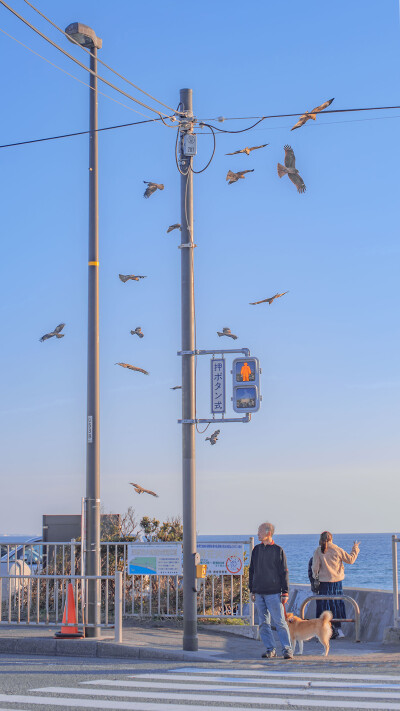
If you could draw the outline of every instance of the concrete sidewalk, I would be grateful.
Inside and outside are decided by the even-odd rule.
[[[0,653],[63,656],[116,658],[128,658],[146,660],[157,659],[167,661],[220,663],[225,664],[235,662],[261,663],[265,666],[266,660],[261,660],[261,655],[264,650],[261,642],[237,635],[219,631],[214,628],[199,630],[199,652],[182,651],[182,630],[163,627],[161,628],[132,627],[123,629],[123,643],[115,643],[113,630],[104,630],[100,639],[65,640],[55,639],[54,634],[58,628],[9,626],[5,627],[0,626]],[[399,672],[400,666],[400,650],[398,645],[392,645],[367,642],[355,643],[347,638],[332,641],[329,655],[326,659],[321,656],[322,647],[316,639],[304,644],[304,655],[295,657],[294,663],[341,665],[362,667],[367,669],[377,664]],[[281,658],[274,660],[268,660],[267,664],[283,663]]]

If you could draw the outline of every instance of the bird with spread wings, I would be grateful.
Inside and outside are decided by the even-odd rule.
[[[145,370],[127,363],[119,362],[121,363],[115,363],[118,365],[124,368],[131,369],[129,370],[140,372],[146,375],[149,375],[149,372]]]
[[[55,330],[44,335],[40,338],[40,342],[44,342],[46,340],[55,336],[55,337],[59,339],[64,337],[65,334],[60,333],[65,326],[65,323],[61,323],[54,329]]]
[[[139,281],[140,279],[147,278],[146,276],[140,275],[136,275],[130,274],[132,275],[127,275],[119,274],[119,279],[124,283],[125,283],[129,280]]]
[[[131,335],[136,335],[140,338],[143,338],[144,336],[143,332],[142,331],[140,326],[136,327],[135,330],[130,330]]]
[[[182,389],[182,386],[174,386],[169,389],[174,390]]]
[[[220,337],[225,336],[232,338],[233,340],[237,340],[238,337],[234,334],[232,334],[231,329],[228,327],[223,327],[222,333],[217,331],[217,335]]]
[[[167,234],[176,229],[179,229],[181,232],[181,225],[180,223],[176,223],[174,224],[169,226],[167,230]]]
[[[316,114],[328,108],[334,100],[334,98],[325,102],[319,106],[314,108],[310,112],[306,112],[302,115],[300,117],[298,121],[290,130],[294,130],[302,126],[310,119],[316,120]]]
[[[217,430],[213,432],[210,437],[206,437],[205,440],[210,442],[211,445],[215,445],[218,439],[219,433],[220,435],[220,430]]]
[[[230,185],[236,182],[240,179],[244,179],[246,173],[254,172],[254,168],[250,170],[238,171],[239,172],[235,173],[230,170],[228,172],[226,178],[227,182],[228,180]]]
[[[295,166],[295,157],[294,152],[291,146],[285,144],[284,148],[285,152],[285,158],[284,160],[285,166],[283,166],[278,162],[277,167],[278,175],[280,178],[287,174],[292,183],[296,186],[299,193],[303,193],[307,190],[304,182]]]
[[[146,493],[158,498],[158,495],[154,492],[150,490],[148,490],[139,485],[134,483],[130,483],[134,488],[137,494],[138,493],[139,494]]]
[[[230,155],[243,154],[250,155],[251,152],[265,147],[269,145],[270,144],[262,144],[262,145],[251,147],[246,147],[243,149],[238,150],[234,152],[225,154],[226,155]]]
[[[144,196],[145,198],[149,198],[157,189],[160,190],[164,190],[164,184],[159,184],[149,181],[142,181],[148,186],[144,192]]]
[[[255,302],[250,302],[250,305],[255,305],[268,302],[270,306],[271,305],[273,301],[277,298],[281,297],[287,293],[289,293],[287,290],[286,292],[280,293],[275,294],[273,297],[267,298],[266,299]]]

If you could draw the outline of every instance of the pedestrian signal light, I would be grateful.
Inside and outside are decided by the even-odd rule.
[[[250,413],[259,410],[261,397],[260,392],[260,369],[258,357],[250,357],[248,358],[236,358],[233,362],[232,374],[233,376],[233,409],[237,412],[245,413],[250,412]]]

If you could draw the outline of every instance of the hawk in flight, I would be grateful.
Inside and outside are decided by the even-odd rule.
[[[149,372],[145,370],[138,367],[134,366],[133,365],[121,362],[122,363],[115,363],[120,366],[131,370],[134,371],[140,372],[146,375],[149,375]]]
[[[220,435],[220,430],[217,430],[213,432],[210,437],[206,437],[205,440],[211,441],[210,442],[211,445],[215,445],[218,439],[219,433]]]
[[[179,229],[181,232],[181,225],[180,223],[176,223],[174,224],[169,226],[167,230],[167,234],[176,229]]]
[[[182,386],[175,386],[173,387],[169,388],[172,390],[182,389]]]
[[[134,483],[130,483],[138,494],[147,493],[153,496],[158,498],[158,495],[154,492],[150,490],[148,490],[139,485]]]
[[[232,338],[233,340],[237,340],[238,337],[236,335],[232,334],[231,329],[227,327],[223,327],[223,328],[222,332],[217,332],[218,337],[225,336]]]
[[[127,275],[119,274],[119,277],[122,282],[125,283],[129,280],[139,281],[140,279],[147,278],[146,276],[138,275],[137,276],[132,274],[131,275]]]
[[[284,145],[285,154],[285,158],[284,160],[285,166],[282,166],[279,162],[277,165],[278,176],[281,178],[283,175],[287,174],[289,178],[297,188],[299,193],[303,193],[307,190],[304,182],[295,166],[295,156],[293,150],[289,145]]]
[[[328,107],[333,102],[334,98],[330,99],[319,106],[314,108],[311,112],[306,112],[302,115],[300,117],[297,123],[293,126],[291,130],[294,130],[302,126],[310,119],[316,120],[316,114],[322,111]]]
[[[246,173],[254,172],[254,168],[250,170],[238,171],[239,172],[235,173],[230,170],[228,172],[226,178],[227,182],[228,180],[230,185],[236,182],[240,179],[244,179]]]
[[[287,290],[286,292],[280,293],[275,294],[273,297],[267,298],[266,299],[255,302],[250,302],[250,305],[255,305],[268,302],[270,306],[271,305],[273,301],[277,298],[281,297],[287,293],[289,293]]]
[[[134,329],[136,330],[132,330],[129,332],[133,335],[137,335],[139,338],[143,338],[144,336],[143,332],[142,331],[140,326],[139,326]]]
[[[142,181],[148,186],[144,192],[144,196],[145,198],[149,198],[157,189],[162,190],[164,190],[164,185],[151,182],[152,181]]]
[[[66,324],[62,323],[55,328],[53,332],[48,333],[44,335],[40,338],[40,342],[44,342],[46,340],[55,336],[55,337],[59,339],[65,336],[63,335],[66,335],[61,333]]]
[[[250,152],[260,149],[269,145],[270,144],[263,144],[259,146],[250,147],[246,147],[243,149],[238,150],[234,152],[225,154],[226,155],[233,155],[245,153],[246,155],[250,155]]]

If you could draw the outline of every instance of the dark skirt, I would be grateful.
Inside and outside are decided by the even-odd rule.
[[[346,619],[345,603],[341,600],[322,600],[320,601],[316,600],[316,616],[319,617],[324,610],[330,610],[333,614],[333,618],[342,619]],[[337,582],[320,582],[318,594],[321,595],[343,595],[342,581]],[[340,623],[335,625],[336,627],[340,626]]]

